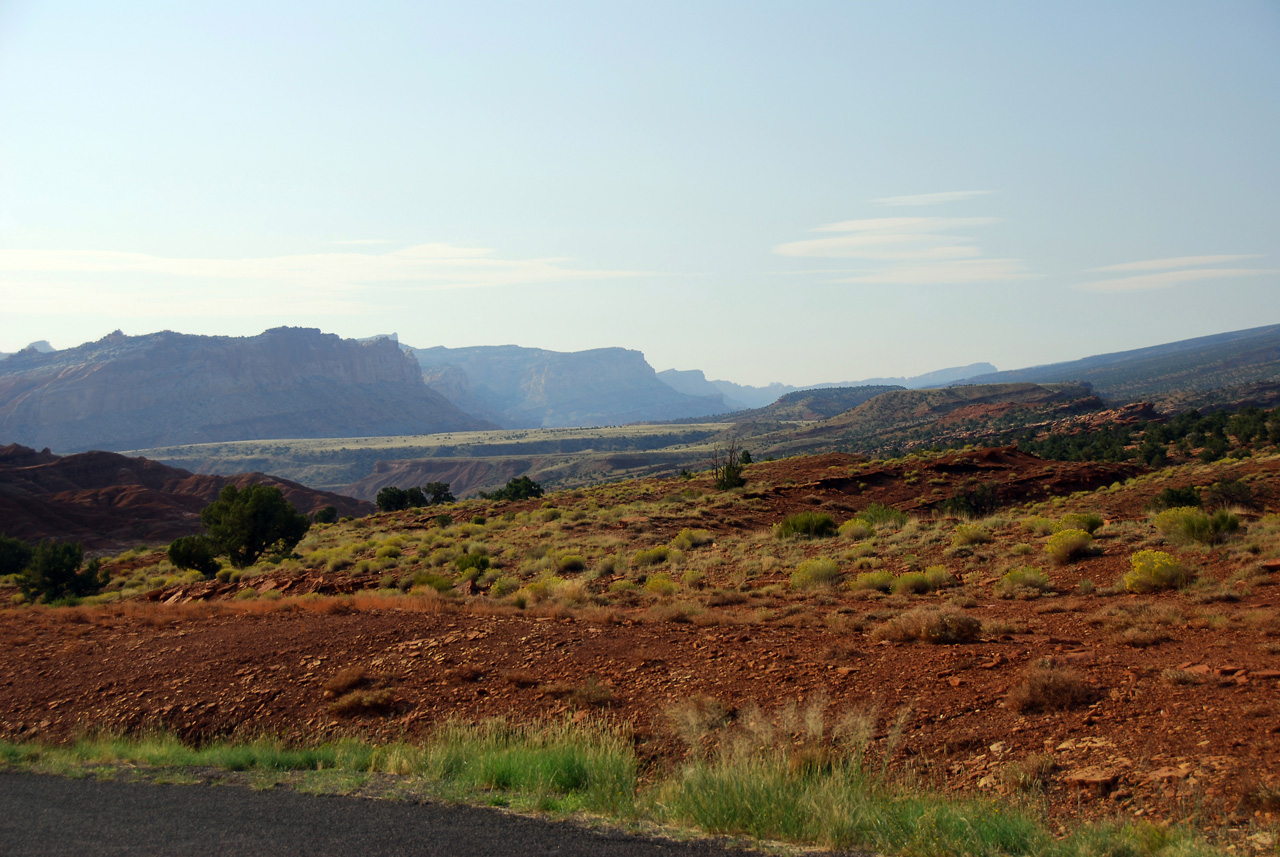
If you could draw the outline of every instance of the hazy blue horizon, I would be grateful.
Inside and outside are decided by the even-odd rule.
[[[707,377],[760,386],[913,375],[984,360],[1008,370],[1280,323],[1280,6],[1269,2],[896,3],[376,4],[229,2],[212,7],[15,0],[0,13],[0,233],[0,352],[43,339],[62,349],[120,330],[246,336],[280,325],[315,327],[353,339],[393,332],[414,347],[514,344],[568,352],[611,345],[641,350],[656,369],[703,369]]]

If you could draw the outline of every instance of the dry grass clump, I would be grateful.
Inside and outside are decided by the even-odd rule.
[[[1021,760],[1007,765],[1000,770],[999,777],[1006,786],[1021,791],[1044,791],[1053,774],[1061,768],[1053,756],[1046,754],[1033,754]]]
[[[1029,566],[1024,566],[1007,570],[993,589],[998,598],[1009,599],[1027,600],[1036,598],[1053,587],[1049,579],[1040,569]]]
[[[395,706],[398,700],[388,687],[378,689],[355,690],[345,694],[329,705],[329,711],[336,716],[357,716],[389,713]]]
[[[960,524],[955,527],[952,536],[952,546],[959,547],[986,544],[992,542],[992,536],[985,528],[972,524]]]
[[[886,570],[859,573],[848,586],[855,591],[874,591],[889,592],[895,579],[893,574]]]
[[[1162,671],[1161,678],[1165,683],[1175,686],[1190,686],[1199,684],[1201,681],[1201,677],[1194,673],[1181,669],[1169,668]]]
[[[839,581],[840,573],[837,563],[829,558],[819,557],[802,561],[790,576],[789,582],[791,588],[803,590],[808,589],[829,588],[833,586]]]
[[[324,686],[326,695],[335,696],[340,696],[358,687],[369,684],[371,680],[366,668],[358,666],[353,666],[342,669],[329,680]]]
[[[894,617],[884,624],[874,629],[871,636],[875,640],[889,640],[897,642],[909,642],[918,641],[933,644],[953,644],[969,642],[977,639],[983,624],[976,618],[955,607],[921,606]]]
[[[1006,701],[1010,708],[1021,713],[1066,710],[1091,704],[1098,696],[1098,689],[1088,682],[1082,674],[1075,670],[1038,667],[1032,667],[1024,673],[1022,680],[1010,690]]]

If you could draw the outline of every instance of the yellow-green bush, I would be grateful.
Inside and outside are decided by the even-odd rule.
[[[1055,563],[1066,564],[1076,559],[1086,556],[1093,550],[1093,538],[1087,531],[1078,529],[1063,529],[1052,535],[1046,544],[1046,553]]]
[[[1157,530],[1176,544],[1200,543],[1209,545],[1221,543],[1230,534],[1238,530],[1240,526],[1239,517],[1222,509],[1210,515],[1198,508],[1182,506],[1164,510],[1156,515],[1153,522]]]
[[[849,587],[855,590],[875,590],[885,592],[890,591],[894,581],[894,575],[888,571],[873,571],[857,574]]]
[[[1123,575],[1122,582],[1126,591],[1137,593],[1146,593],[1184,587],[1194,579],[1195,573],[1175,557],[1163,551],[1151,550],[1143,550],[1130,557],[1131,570]]]
[[[714,536],[708,531],[704,529],[693,529],[685,528],[669,543],[672,547],[685,551],[714,542]]]
[[[669,575],[665,573],[656,573],[647,577],[644,585],[645,591],[662,596],[668,596],[673,594],[677,591],[678,587]]]
[[[873,525],[867,521],[860,518],[854,518],[847,521],[839,527],[838,532],[839,536],[850,539],[855,541],[859,541],[870,538],[875,535],[875,529]]]
[[[959,524],[954,528],[952,539],[953,546],[960,547],[988,543],[992,541],[991,535],[985,528],[970,524]]]
[[[1083,530],[1091,534],[1103,525],[1104,520],[1099,514],[1092,512],[1075,512],[1066,514],[1059,519],[1058,529],[1063,530],[1076,529]]]
[[[650,549],[638,551],[633,557],[633,564],[639,567],[643,567],[660,564],[666,562],[670,555],[670,549],[665,546],[661,546]]]

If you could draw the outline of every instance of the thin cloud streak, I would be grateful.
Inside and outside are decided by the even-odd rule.
[[[229,281],[252,280],[275,284],[292,284],[343,289],[373,283],[405,283],[437,288],[475,288],[601,279],[634,276],[639,272],[567,268],[568,259],[556,257],[511,260],[498,258],[492,249],[438,244],[423,244],[381,254],[348,252],[238,259],[182,258],[113,251],[0,250],[0,274],[24,274],[97,276],[130,274]]]
[[[843,259],[885,263],[873,270],[845,270],[837,272],[833,282],[852,284],[942,285],[1015,280],[1030,276],[1020,260],[1008,258],[987,259],[973,236],[956,234],[957,230],[978,228],[999,222],[996,218],[984,217],[943,218],[939,217],[898,217],[849,220],[817,227],[814,232],[840,234],[779,244],[773,250],[780,256],[808,259]]]
[[[1142,261],[1106,266],[1090,269],[1091,272],[1112,272],[1158,270],[1192,267],[1201,265],[1216,264],[1259,258],[1261,254],[1242,254],[1238,255],[1212,255],[1177,257]]]
[[[884,205],[895,206],[925,206],[943,204],[991,194],[994,191],[986,190],[979,190],[975,191],[964,191],[942,192],[926,194],[898,196],[874,199],[873,202]]]
[[[1246,277],[1280,273],[1280,269],[1211,268],[1187,269],[1104,280],[1081,284],[1079,288],[1086,291],[1099,292],[1122,292],[1168,288],[1183,284],[1208,280]]]

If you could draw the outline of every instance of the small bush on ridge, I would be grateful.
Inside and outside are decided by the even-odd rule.
[[[837,531],[834,519],[828,514],[819,512],[801,512],[786,517],[776,528],[776,534],[779,539],[800,538],[814,539],[834,536]]]
[[[1066,564],[1074,560],[1089,554],[1093,547],[1093,538],[1088,532],[1078,529],[1063,529],[1051,536],[1046,545],[1045,551],[1056,564]]]
[[[1126,591],[1137,593],[1147,593],[1185,587],[1194,579],[1195,573],[1174,557],[1166,552],[1153,550],[1143,550],[1130,557],[1131,570],[1122,576],[1122,582]]]

